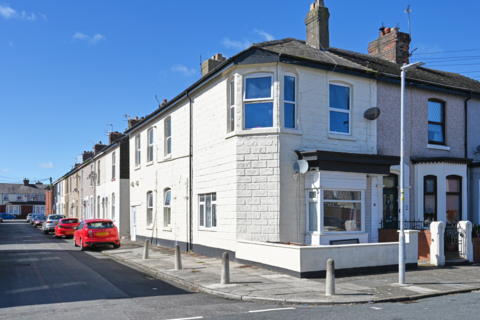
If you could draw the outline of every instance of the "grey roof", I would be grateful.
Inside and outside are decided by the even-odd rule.
[[[0,193],[5,194],[45,194],[46,192],[46,188],[49,186],[44,184],[40,185],[34,184],[30,184],[26,186],[23,184],[18,184],[0,183]]]
[[[269,51],[288,55],[294,57],[311,60],[319,63],[332,64],[342,67],[351,68],[363,71],[379,73],[379,75],[394,76],[400,77],[401,73],[401,65],[395,63],[388,60],[361,53],[335,48],[331,48],[325,51],[319,50],[307,45],[305,41],[291,38],[286,39],[271,41],[255,44],[253,46]],[[468,91],[480,92],[480,82],[459,74],[444,71],[421,67],[407,73],[407,79],[431,83]]]

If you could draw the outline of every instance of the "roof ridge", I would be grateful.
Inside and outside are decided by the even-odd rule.
[[[289,37],[287,38],[275,40],[266,41],[258,43],[254,43],[250,46],[253,47],[262,47],[280,44],[286,43],[294,41],[303,42],[301,43],[306,43],[306,41],[297,39],[295,38]]]

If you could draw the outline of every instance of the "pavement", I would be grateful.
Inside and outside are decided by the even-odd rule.
[[[300,305],[322,305],[376,303],[410,301],[427,298],[458,293],[475,292],[480,289],[480,265],[470,265],[443,267],[437,267],[421,263],[417,271],[409,271],[406,275],[408,286],[398,286],[398,276],[396,272],[336,278],[336,295],[325,297],[325,279],[301,279],[265,269],[244,265],[234,262],[230,262],[230,285],[220,285],[221,267],[221,259],[211,258],[191,253],[182,252],[182,260],[183,270],[174,270],[174,249],[150,246],[149,259],[143,260],[143,243],[122,240],[122,248],[101,253],[120,262],[157,278],[170,281],[189,289],[210,294],[229,299],[253,302],[274,303]]]

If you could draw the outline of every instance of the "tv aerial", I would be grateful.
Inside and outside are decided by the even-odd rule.
[[[364,115],[365,119],[366,119],[370,121],[376,120],[380,115],[381,112],[379,108],[375,107],[373,108],[371,108],[365,111]]]

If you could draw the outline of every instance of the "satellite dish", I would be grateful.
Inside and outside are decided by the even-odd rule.
[[[304,174],[308,171],[309,167],[308,162],[304,160],[299,160],[294,162],[294,168],[297,173]]]
[[[480,144],[478,147],[477,145],[476,152],[476,153],[480,153]]]
[[[380,115],[380,113],[381,113],[379,108],[373,107],[375,108],[371,108],[365,111],[364,116],[366,119],[372,121],[377,119]]]

